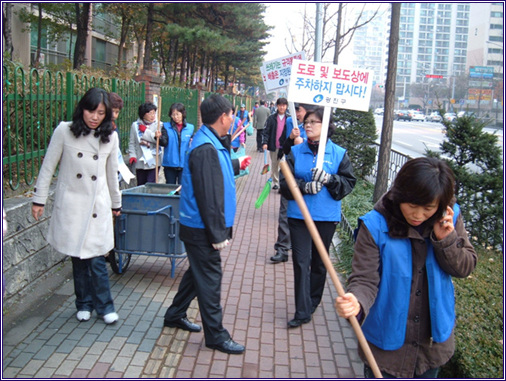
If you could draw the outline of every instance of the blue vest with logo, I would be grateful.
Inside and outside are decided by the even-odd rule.
[[[332,198],[326,186],[323,186],[320,192],[315,195],[303,195],[305,202],[314,221],[321,221],[338,222],[341,218],[341,201],[337,201]],[[306,141],[298,145],[292,147],[291,150],[295,160],[294,177],[308,182],[312,182],[312,174],[311,169],[316,166],[317,155],[314,155]],[[325,150],[325,156],[323,162],[323,170],[330,174],[337,174],[341,162],[346,152],[345,149],[328,140]],[[289,200],[288,203],[287,215],[289,218],[304,219],[300,210],[295,200]]]
[[[293,120],[292,116],[287,118],[286,127],[286,138],[288,139],[294,127]],[[304,139],[307,139],[307,136],[304,127],[303,123],[299,123],[298,127],[300,131],[300,137]]]
[[[233,227],[236,209],[236,197],[234,173],[230,153],[222,144],[212,131],[207,127],[204,124],[195,135],[187,151],[182,176],[182,189],[180,203],[180,223],[188,227],[204,229],[205,227],[201,217],[195,197],[193,185],[191,179],[191,173],[188,164],[189,156],[194,149],[204,144],[211,143],[217,151],[224,182],[224,191],[225,219],[226,227]]]
[[[179,139],[177,128],[169,122],[165,122],[163,125],[167,132],[168,136],[168,146],[164,148],[162,166],[166,167],[183,168],[184,164],[185,156],[189,143],[194,131],[194,126],[191,124],[187,124],[182,128]]]
[[[388,233],[388,227],[384,216],[374,210],[359,219],[359,223],[364,222],[379,249],[380,255],[380,283],[376,299],[362,326],[363,332],[368,341],[384,350],[397,350],[404,344],[410,299],[412,272],[412,250],[410,238],[391,238]],[[450,336],[455,323],[455,301],[454,290],[451,276],[441,269],[435,257],[433,245],[431,244],[430,239],[426,239],[427,250],[426,267],[428,283],[432,338],[436,342],[445,342]],[[454,224],[456,222],[460,209],[457,203],[454,207]]]

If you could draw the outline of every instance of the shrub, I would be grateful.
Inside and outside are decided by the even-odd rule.
[[[472,116],[458,117],[454,122],[444,122],[446,137],[440,146],[441,154],[427,150],[427,156],[441,157],[448,162],[455,174],[456,180],[456,198],[462,207],[464,220],[474,243],[485,247],[489,246],[503,248],[503,165],[501,148],[497,145],[497,136],[483,131],[487,123]]]
[[[371,174],[373,168],[376,161],[376,150],[373,146],[377,137],[375,121],[372,111],[364,112],[355,111],[340,109],[336,109],[333,118],[333,123],[338,127],[331,137],[332,141],[346,149],[353,167],[354,173],[357,178],[364,178]]]

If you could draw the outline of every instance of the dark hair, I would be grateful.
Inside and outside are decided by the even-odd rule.
[[[276,102],[276,105],[282,105],[280,104],[287,105],[288,105],[288,102],[286,98],[278,98]]]
[[[260,100],[260,105],[265,105],[265,101],[264,100]]]
[[[104,104],[106,111],[106,115],[103,121],[94,131],[94,137],[100,137],[102,143],[107,143],[110,141],[109,137],[113,131],[112,120],[111,122],[112,114],[112,108],[111,108],[108,94],[105,90],[98,88],[90,88],[79,101],[74,111],[70,128],[76,138],[88,135],[92,130],[85,123],[83,117],[84,110],[93,111],[97,109],[100,104]]]
[[[109,94],[109,98],[112,110],[113,109],[117,109],[121,110],[123,108],[124,104],[123,100],[122,99],[117,93],[111,92]]]
[[[429,220],[431,222],[442,218],[447,206],[453,206],[454,200],[455,178],[452,170],[445,162],[439,159],[428,157],[420,157],[408,161],[402,166],[395,179],[392,187],[390,191],[392,203],[398,207],[400,203],[408,203],[416,205],[427,205],[435,201],[439,202],[438,208],[435,214]]]
[[[213,94],[203,101],[200,107],[202,121],[205,125],[209,126],[215,123],[224,113],[227,114],[232,111],[232,105],[227,99],[222,96],[218,94]]]
[[[138,111],[139,118],[142,120],[146,114],[153,110],[157,110],[157,106],[151,102],[145,102],[139,106]]]
[[[313,115],[317,116],[316,117],[319,121],[323,121],[324,108],[322,107],[315,107],[314,109],[310,110],[307,111],[304,117],[303,122],[305,123],[309,116]],[[330,120],[329,122],[327,140],[330,138],[336,129],[336,127]]]
[[[181,113],[182,114],[183,124],[184,126],[186,123],[186,119],[187,115],[185,107],[183,103],[177,102],[171,105],[169,112],[169,116],[171,119],[172,121],[172,116],[173,111],[177,111]]]

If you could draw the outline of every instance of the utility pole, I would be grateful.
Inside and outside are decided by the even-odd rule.
[[[323,30],[323,7],[322,3],[316,3],[316,11],[315,34],[315,43],[314,62],[321,62],[322,56],[322,52]]]

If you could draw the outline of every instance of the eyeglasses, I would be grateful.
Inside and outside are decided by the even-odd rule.
[[[322,122],[322,121],[313,120],[309,120],[304,122],[304,126],[319,124],[323,123]]]

